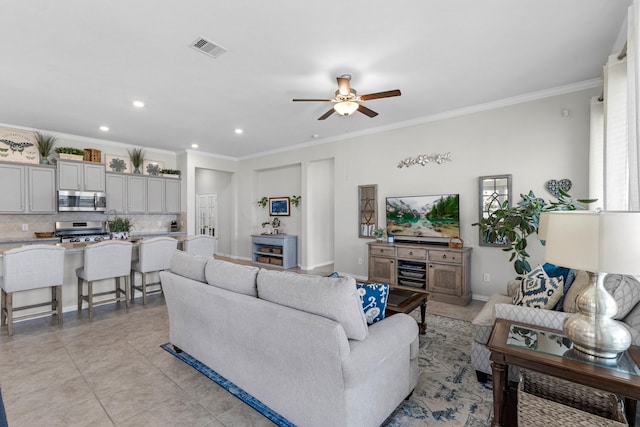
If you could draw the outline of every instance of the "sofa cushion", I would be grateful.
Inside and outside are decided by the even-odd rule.
[[[368,334],[368,327],[354,278],[346,277],[337,279],[311,275],[303,275],[290,272],[281,272],[261,269],[258,274],[257,281],[258,297],[271,302],[325,317],[339,323],[349,339],[364,340]]]
[[[215,259],[209,258],[205,268],[205,272],[206,280],[208,284],[234,292],[256,297],[257,291],[256,279],[259,269],[258,267],[237,264]]]
[[[389,289],[389,285],[384,283],[368,284],[356,283],[356,285],[360,299],[365,315],[367,323],[372,324],[384,319]]]
[[[604,280],[604,287],[614,298],[617,304],[618,309],[617,313],[613,318],[617,320],[622,319],[627,316],[632,309],[640,302],[640,284],[633,275],[607,274]]]
[[[568,313],[572,313],[577,311],[576,302],[577,297],[585,288],[589,286],[589,276],[587,272],[581,270],[576,272],[576,276],[574,280],[565,297],[563,305],[563,311]]]
[[[206,282],[205,273],[205,267],[209,258],[197,255],[194,255],[178,250],[177,249],[171,259],[170,268],[171,272],[200,282]]]
[[[536,268],[525,275],[523,279],[516,295],[514,296],[513,303],[517,305],[539,308],[551,309],[555,306],[562,295],[563,289],[563,281],[562,277],[554,278],[550,278],[539,264]]]

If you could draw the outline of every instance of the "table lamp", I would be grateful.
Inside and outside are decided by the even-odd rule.
[[[626,325],[612,319],[617,311],[617,305],[614,299],[604,288],[604,277],[609,273],[636,275],[640,273],[640,212],[620,211],[560,211],[542,213],[540,217],[539,236],[541,240],[545,240],[546,251],[545,260],[556,265],[587,271],[590,277],[590,284],[576,299],[577,312],[565,319],[563,330],[565,334],[573,343],[575,349],[592,359],[613,359],[631,345],[631,337]]]

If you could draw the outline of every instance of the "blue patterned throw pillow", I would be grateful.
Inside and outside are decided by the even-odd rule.
[[[340,277],[338,272],[332,272],[332,273],[326,276],[327,277],[334,278],[338,278]]]
[[[562,277],[564,282],[563,289],[563,294],[554,308],[554,310],[559,311],[563,311],[564,299],[565,296],[572,284],[575,279],[575,271],[570,268],[558,266],[550,263],[546,263],[542,266],[546,274],[550,277]]]
[[[538,308],[551,309],[556,305],[563,293],[563,284],[564,280],[562,276],[558,277],[549,277],[545,272],[542,266],[538,265],[535,269],[530,272],[523,278],[516,294],[513,299],[514,305],[518,305]]]
[[[372,324],[384,319],[389,289],[389,285],[381,283],[373,284],[368,284],[356,283],[356,284],[367,322],[368,324]]]

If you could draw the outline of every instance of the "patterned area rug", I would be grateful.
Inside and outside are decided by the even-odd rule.
[[[383,425],[391,427],[458,426],[473,427],[490,425],[492,416],[493,403],[491,383],[481,384],[477,382],[475,372],[471,366],[470,356],[472,339],[470,323],[441,316],[427,314],[427,332],[425,336],[420,335],[420,352],[419,357],[420,375],[418,384],[411,398],[400,405]]]
[[[473,427],[490,425],[492,414],[492,393],[490,383],[483,385],[478,383],[470,362],[471,338],[471,323],[440,316],[427,314],[427,332],[425,336],[420,335],[420,352],[419,357],[420,375],[418,384],[410,399],[403,402],[385,422],[383,426],[395,427],[460,426]],[[186,353],[175,353],[170,344],[163,344],[162,348],[196,369],[259,412],[279,426],[292,426],[290,422],[241,389]]]

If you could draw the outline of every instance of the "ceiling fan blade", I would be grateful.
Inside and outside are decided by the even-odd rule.
[[[361,104],[359,104],[358,111],[359,111],[364,114],[371,118],[372,118],[378,115],[378,113],[368,108]]]
[[[316,102],[330,102],[333,100],[329,99],[292,99],[293,102],[307,101]]]
[[[337,77],[338,89],[340,94],[344,96],[349,95],[350,93],[350,79],[345,77]]]
[[[324,114],[317,119],[320,120],[324,120],[331,116],[331,115],[336,111],[332,108]]]
[[[361,97],[359,98],[363,101],[374,99],[385,98],[399,96],[401,95],[401,91],[396,89],[397,90],[392,90],[388,91],[369,94],[359,96]]]

